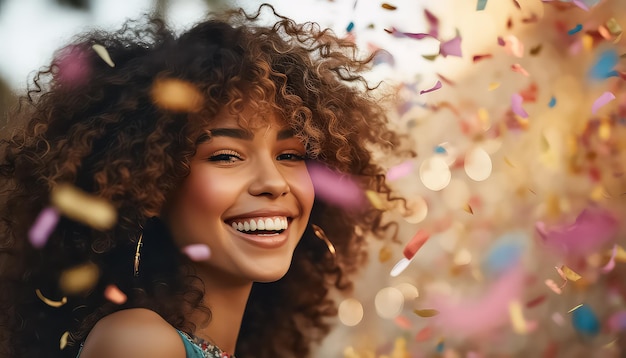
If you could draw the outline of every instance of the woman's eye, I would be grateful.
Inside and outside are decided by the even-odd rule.
[[[213,155],[209,157],[209,161],[214,162],[221,162],[232,163],[238,160],[241,160],[241,157],[239,155],[232,153],[219,153]]]
[[[277,158],[278,160],[297,161],[301,161],[306,159],[306,156],[295,153],[283,153],[285,154],[280,154]]]

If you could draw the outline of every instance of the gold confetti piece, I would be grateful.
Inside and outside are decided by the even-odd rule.
[[[333,244],[332,243],[328,238],[323,230],[318,226],[314,224],[311,224],[315,234],[317,237],[325,242],[328,248],[328,249],[333,256],[336,256],[336,251]]]
[[[66,330],[62,335],[60,339],[60,350],[62,350],[66,347],[69,334],[68,330],[67,332]]]
[[[501,84],[498,82],[493,82],[489,84],[488,91],[492,91],[500,87]]]
[[[125,303],[127,299],[127,297],[117,286],[113,285],[108,285],[105,289],[104,294],[105,298],[106,298],[110,301],[116,304],[121,305]]]
[[[468,212],[468,213],[473,215],[474,213],[472,208],[469,203],[466,203],[463,208],[464,210],[464,211]]]
[[[531,48],[530,51],[530,55],[536,56],[537,55],[541,52],[542,48],[542,44],[540,44],[536,46]]]
[[[383,9],[390,10],[392,11],[397,9],[397,7],[387,3],[383,3],[381,6]]]
[[[515,165],[506,157],[504,157],[504,160],[507,165],[512,168],[515,168]]]
[[[565,278],[571,281],[575,282],[579,280],[582,276],[577,273],[568,267],[564,265],[562,266],[561,267],[562,273],[564,274]]]
[[[67,303],[67,297],[64,296],[60,301],[55,301],[48,298],[43,295],[39,289],[36,289],[35,292],[38,298],[43,301],[43,302],[49,306],[57,308],[62,306]]]
[[[517,301],[512,301],[509,305],[509,312],[514,331],[518,334],[524,334],[528,333],[528,328],[527,323],[523,315],[522,309],[522,305]]]
[[[111,67],[115,67],[115,65],[110,56],[107,50],[104,46],[98,44],[93,44],[92,49],[98,54],[101,59]]]
[[[385,206],[383,202],[377,193],[371,190],[366,190],[365,192],[366,196],[374,208],[378,209],[379,210],[386,210]]]
[[[89,290],[96,285],[99,275],[99,268],[93,263],[86,263],[63,271],[59,279],[59,285],[62,291],[68,294],[75,294],[82,293]]]
[[[152,99],[155,105],[161,108],[177,112],[189,112],[193,113],[198,112],[202,109],[203,103],[203,97],[195,85],[179,79],[171,78],[162,78],[156,80],[153,84],[151,92]]]
[[[604,188],[602,185],[596,185],[591,191],[589,195],[589,198],[595,202],[599,202],[603,200],[604,199],[609,197]]]
[[[570,313],[574,311],[583,306],[583,304],[580,304],[576,306],[569,310],[567,313]]]
[[[88,194],[77,188],[69,184],[59,184],[52,190],[51,197],[51,203],[64,215],[74,220],[81,222],[99,230],[104,230],[109,229],[116,223],[117,215],[115,208],[107,201],[101,198]]]
[[[418,316],[426,318],[435,316],[439,314],[439,311],[435,309],[414,309],[413,312]]]
[[[379,254],[379,262],[383,263],[386,262],[392,258],[392,251],[389,247],[385,246],[384,246],[380,249]]]
[[[582,42],[584,50],[588,52],[592,50],[593,48],[593,46],[594,40],[592,36],[588,34],[585,34],[582,38]]]
[[[613,36],[618,36],[622,34],[622,29],[621,27],[615,18],[610,18],[605,24],[606,27]]]

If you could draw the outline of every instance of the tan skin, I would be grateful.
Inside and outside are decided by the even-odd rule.
[[[237,116],[223,111],[209,127],[210,139],[199,144],[190,164],[190,173],[164,208],[162,218],[167,224],[178,247],[182,247],[192,244],[207,244],[213,253],[207,261],[194,262],[194,268],[204,284],[205,294],[203,303],[211,309],[212,315],[210,322],[202,311],[196,310],[187,318],[197,326],[194,335],[215,344],[223,350],[230,353],[234,351],[245,307],[253,282],[273,282],[284,276],[289,268],[294,250],[307,226],[314,198],[313,186],[304,161],[305,148],[284,123],[273,116],[251,121],[251,129],[244,129],[238,123]],[[184,347],[178,333],[164,320],[155,313],[144,309],[130,309],[111,314],[98,322],[87,338],[81,358],[124,357],[185,357]],[[233,223],[250,224],[268,219],[277,224],[276,230],[233,229]],[[247,110],[240,115],[252,117],[253,111]]]

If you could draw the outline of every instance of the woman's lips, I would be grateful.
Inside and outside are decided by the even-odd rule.
[[[279,233],[271,234],[254,234],[251,232],[250,234],[235,230],[231,225],[225,224],[235,235],[241,238],[247,242],[258,247],[268,249],[272,249],[277,248],[281,246],[287,241],[288,237],[289,227],[285,230]]]

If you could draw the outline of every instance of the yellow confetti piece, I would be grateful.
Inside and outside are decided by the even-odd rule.
[[[592,36],[587,34],[585,34],[582,38],[582,42],[584,50],[588,52],[592,50],[593,48],[593,43],[594,41]]]
[[[198,112],[202,109],[203,103],[203,96],[199,91],[196,86],[188,82],[179,79],[171,78],[163,78],[155,80],[153,84],[151,92],[152,99],[155,105],[161,108],[177,112],[189,112],[193,113]]]
[[[43,302],[49,306],[57,308],[62,306],[67,303],[67,297],[64,296],[60,301],[55,301],[48,298],[43,295],[39,289],[36,289],[35,292],[38,298],[43,301]]]
[[[565,278],[571,281],[575,282],[582,278],[583,277],[568,267],[564,265],[562,266],[561,267],[562,273],[564,274]]]
[[[99,268],[93,263],[86,263],[63,271],[59,279],[59,285],[62,291],[68,294],[75,294],[82,293],[89,290],[95,286],[99,277]]]
[[[413,312],[417,315],[421,317],[426,318],[435,316],[439,314],[439,311],[435,309],[414,309]]]
[[[469,203],[466,203],[463,208],[464,210],[464,211],[468,212],[468,213],[473,215],[474,213],[472,208]]]
[[[51,197],[51,203],[64,215],[74,220],[81,222],[99,230],[103,230],[110,229],[117,222],[117,214],[115,208],[107,201],[101,198],[88,194],[77,188],[69,184],[59,184],[52,190]]]
[[[69,334],[68,330],[67,332],[66,330],[62,335],[60,339],[60,350],[62,350],[66,347]]]
[[[377,193],[371,190],[366,190],[365,192],[366,196],[374,208],[378,209],[379,210],[386,210],[385,206],[383,202]]]
[[[524,334],[528,333],[527,323],[523,315],[522,309],[522,305],[517,301],[512,301],[509,305],[509,312],[514,331],[518,334]]]
[[[493,82],[489,84],[488,91],[492,91],[500,87],[501,84],[497,82]]]
[[[576,306],[569,310],[567,313],[570,313],[574,311],[583,306],[583,304],[580,304]]]
[[[104,46],[97,44],[93,44],[92,48],[98,55],[101,59],[111,67],[115,67],[115,65],[110,56],[107,50]]]
[[[506,157],[504,157],[504,160],[507,165],[512,168],[515,168],[515,165]]]

